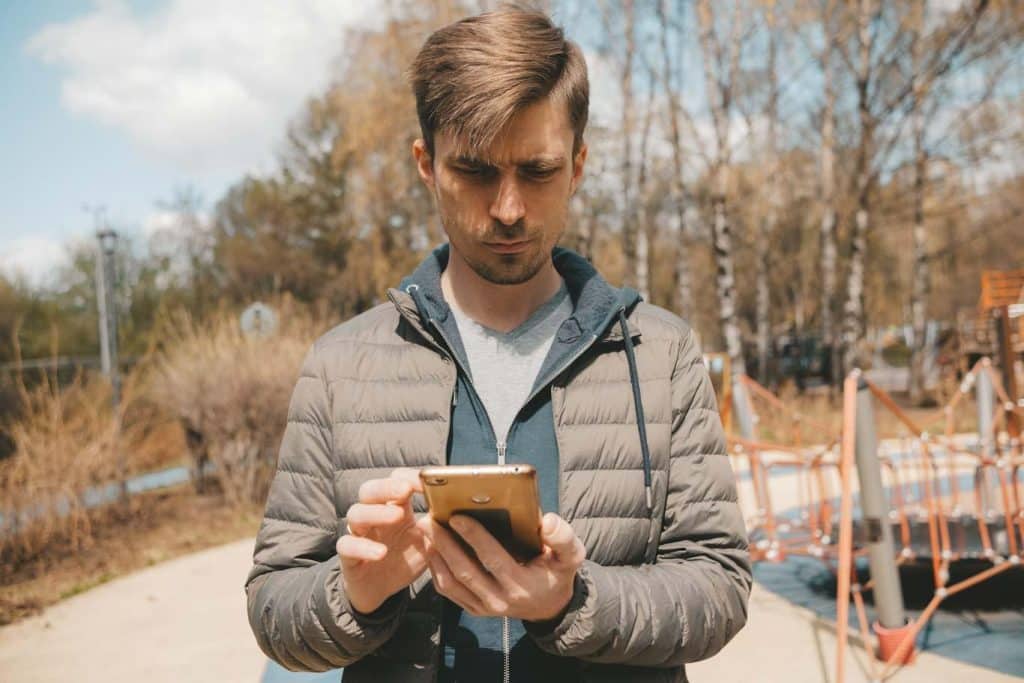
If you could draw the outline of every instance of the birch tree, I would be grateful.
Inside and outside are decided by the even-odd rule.
[[[871,217],[870,195],[872,182],[872,158],[874,143],[874,135],[877,122],[870,107],[869,90],[872,73],[871,51],[872,47],[871,23],[877,12],[874,0],[859,0],[856,18],[858,58],[855,74],[859,128],[859,143],[856,154],[855,186],[856,200],[855,220],[850,241],[849,269],[843,313],[843,363],[844,373],[855,365],[857,344],[860,339],[863,315],[864,263],[868,230]]]
[[[777,66],[777,32],[774,0],[769,0],[765,13],[768,44],[767,73],[769,91],[765,113],[768,125],[767,156],[768,175],[766,184],[767,196],[764,216],[758,221],[759,231],[756,243],[756,327],[759,379],[763,385],[768,382],[768,365],[771,323],[769,314],[770,302],[769,272],[770,247],[772,236],[775,232],[781,200],[780,162],[778,140],[778,104],[779,96]]]
[[[924,210],[925,181],[927,160],[924,144],[925,131],[923,105],[925,96],[922,69],[923,32],[926,12],[925,0],[914,0],[912,24],[913,37],[911,45],[912,61],[912,124],[914,167],[913,202],[913,264],[911,310],[913,333],[913,351],[911,355],[909,387],[911,404],[921,405],[925,387],[924,366],[926,343],[926,304],[929,286],[929,280]]]
[[[674,203],[677,227],[675,268],[673,274],[681,316],[692,316],[694,311],[691,268],[689,263],[690,249],[688,236],[689,228],[687,217],[687,209],[690,202],[684,171],[683,149],[680,128],[680,119],[684,117],[690,124],[691,134],[694,127],[690,118],[684,107],[674,81],[674,73],[669,45],[669,33],[670,23],[668,7],[669,0],[659,0],[657,7],[660,29],[659,33],[662,64],[660,79],[667,101],[667,126],[672,150]],[[694,134],[692,138],[699,144],[699,138]]]
[[[820,174],[819,198],[822,208],[820,231],[821,294],[820,309],[822,343],[829,353],[833,384],[839,378],[833,319],[833,305],[835,294],[837,256],[836,239],[837,216],[835,176],[835,117],[836,91],[834,78],[835,64],[833,54],[835,41],[834,14],[834,0],[826,2],[822,19],[824,38],[820,59],[823,78],[824,104],[821,119]]]
[[[731,156],[729,134],[734,86],[739,67],[741,39],[740,24],[741,9],[738,0],[734,1],[730,33],[725,54],[717,34],[714,14],[709,0],[698,0],[697,7],[700,46],[703,59],[707,98],[712,117],[715,141],[715,152],[711,166],[712,244],[716,267],[716,291],[719,308],[719,319],[733,373],[738,376],[746,373],[736,307],[732,230],[727,204],[728,173]]]

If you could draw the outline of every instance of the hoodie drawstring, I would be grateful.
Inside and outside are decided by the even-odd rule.
[[[624,311],[620,309],[618,317],[625,343],[626,354],[628,363],[641,449],[642,454],[646,505],[649,515],[653,510],[650,455],[646,431],[646,425],[643,408],[633,342],[629,332]]]

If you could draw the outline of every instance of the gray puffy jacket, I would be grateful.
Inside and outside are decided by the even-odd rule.
[[[632,308],[626,322],[632,340],[646,429],[653,511],[647,509],[631,379],[621,326],[613,325],[551,385],[550,399],[559,459],[559,509],[588,550],[567,615],[551,632],[531,634],[542,651],[580,660],[583,681],[686,681],[684,664],[715,655],[745,624],[752,577],[746,537],[714,394],[693,333],[679,318],[661,308],[641,303]],[[436,343],[408,292],[392,289],[387,302],[340,325],[321,337],[308,352],[290,402],[288,422],[246,586],[249,620],[262,651],[287,669],[313,671],[345,667],[344,681],[434,681],[439,657],[441,598],[433,589],[428,572],[370,616],[353,613],[341,587],[335,545],[362,481],[385,476],[394,468],[445,464],[457,368]]]

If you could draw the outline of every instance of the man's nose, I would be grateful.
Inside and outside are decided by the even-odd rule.
[[[501,179],[498,191],[490,208],[490,216],[505,225],[513,225],[522,219],[525,213],[525,206],[516,182],[515,177]]]

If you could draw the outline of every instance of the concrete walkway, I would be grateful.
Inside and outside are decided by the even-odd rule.
[[[258,683],[266,661],[256,644],[247,624],[243,583],[252,561],[253,538],[165,562],[111,582],[54,605],[40,615],[0,629],[0,681],[7,683],[176,683],[208,681]]]
[[[38,616],[0,630],[0,681],[7,683],[137,683],[188,682],[257,683],[270,678],[279,682],[325,679],[273,671],[255,643],[246,619],[243,583],[251,562],[252,538],[161,564],[114,581],[55,605]],[[820,683],[834,680],[835,642],[832,625],[756,585],[751,599],[749,624],[717,657],[688,666],[691,681],[722,683],[758,681],[794,683]],[[892,679],[897,683],[960,681],[983,683],[1024,680],[925,652]],[[867,681],[864,651],[854,647],[849,655],[846,680],[852,683]]]

